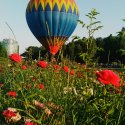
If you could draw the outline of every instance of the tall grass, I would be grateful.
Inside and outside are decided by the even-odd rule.
[[[125,125],[125,112],[124,95],[125,91],[124,86],[117,90],[113,86],[109,85],[105,86],[101,85],[96,79],[95,72],[98,69],[94,68],[86,68],[82,65],[72,62],[63,61],[60,65],[62,69],[55,69],[52,62],[48,62],[47,68],[42,69],[36,65],[36,62],[32,61],[31,65],[26,64],[26,62],[22,62],[27,66],[27,70],[23,70],[21,65],[11,63],[11,65],[4,65],[4,69],[1,73],[3,74],[0,77],[0,84],[4,84],[0,89],[0,124],[2,125],[6,124],[15,125],[22,125],[25,123],[25,119],[28,118],[35,123],[39,125]],[[21,116],[21,120],[15,123],[14,122],[8,123],[7,122],[2,113],[2,112],[8,108],[8,107],[12,107],[17,109]],[[120,70],[114,72],[119,74],[121,78],[121,84],[124,83],[125,78],[124,77],[124,68],[121,72]],[[71,75],[70,72],[66,72],[63,68],[64,65],[68,66],[70,70],[71,69],[75,71],[75,75]],[[16,97],[12,97],[7,94],[9,91],[13,91],[17,93]],[[40,84],[44,85],[43,89],[39,87]],[[87,74],[87,79],[85,78]]]

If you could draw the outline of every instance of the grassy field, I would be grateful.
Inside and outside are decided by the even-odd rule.
[[[29,63],[24,61],[20,64],[9,61],[3,58],[0,58],[1,69],[0,82],[0,125],[6,125],[4,124],[15,125],[125,125],[125,106],[124,102],[125,98],[124,79],[125,81],[124,73],[124,69],[120,70],[113,70],[113,72],[120,76],[120,83],[119,87],[114,86],[113,84],[109,84],[105,85],[101,83],[97,79],[97,74],[96,76],[97,69],[92,67],[88,68],[84,65],[79,64],[75,62],[71,62],[67,60],[63,60],[59,65],[57,62],[49,62],[43,67],[33,60]],[[109,80],[113,79],[113,77],[108,77],[108,81]]]

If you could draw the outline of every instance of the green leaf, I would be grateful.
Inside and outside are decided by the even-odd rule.
[[[89,118],[89,122],[87,119],[87,124],[93,121],[97,116],[92,117],[90,120]]]
[[[96,29],[100,29],[104,26],[99,26],[97,27],[96,28]]]
[[[35,107],[31,105],[29,105],[27,106],[37,111]]]
[[[102,28],[104,26],[99,26],[95,28],[90,30],[92,30],[92,32],[98,30]]]
[[[89,15],[85,15],[91,19],[93,17]]]
[[[100,21],[95,21],[97,22],[93,22],[90,24],[91,26],[102,22]]]
[[[79,20],[76,20],[81,24],[85,24],[83,21]]]
[[[115,111],[113,107],[112,109],[111,109],[108,111],[108,115],[112,115],[114,112]]]
[[[33,94],[27,97],[27,99],[32,98],[35,96],[37,96],[37,93]]]
[[[99,110],[96,104],[93,103],[94,108],[98,111],[99,111]]]
[[[78,36],[72,36],[73,40],[79,40],[81,38]]]
[[[108,94],[107,93],[107,90],[105,88],[104,90],[104,95]]]

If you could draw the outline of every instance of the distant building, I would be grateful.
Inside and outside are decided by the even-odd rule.
[[[3,39],[3,41],[1,41],[2,45],[6,50],[7,51],[7,55],[9,55],[13,53],[19,53],[19,46],[18,42],[12,39]]]

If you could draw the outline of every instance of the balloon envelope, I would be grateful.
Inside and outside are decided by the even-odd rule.
[[[74,0],[30,0],[26,10],[26,17],[27,23],[31,31],[37,39],[51,54],[55,55],[62,46],[70,36],[73,32],[76,27],[78,18],[79,18],[78,9]]]

